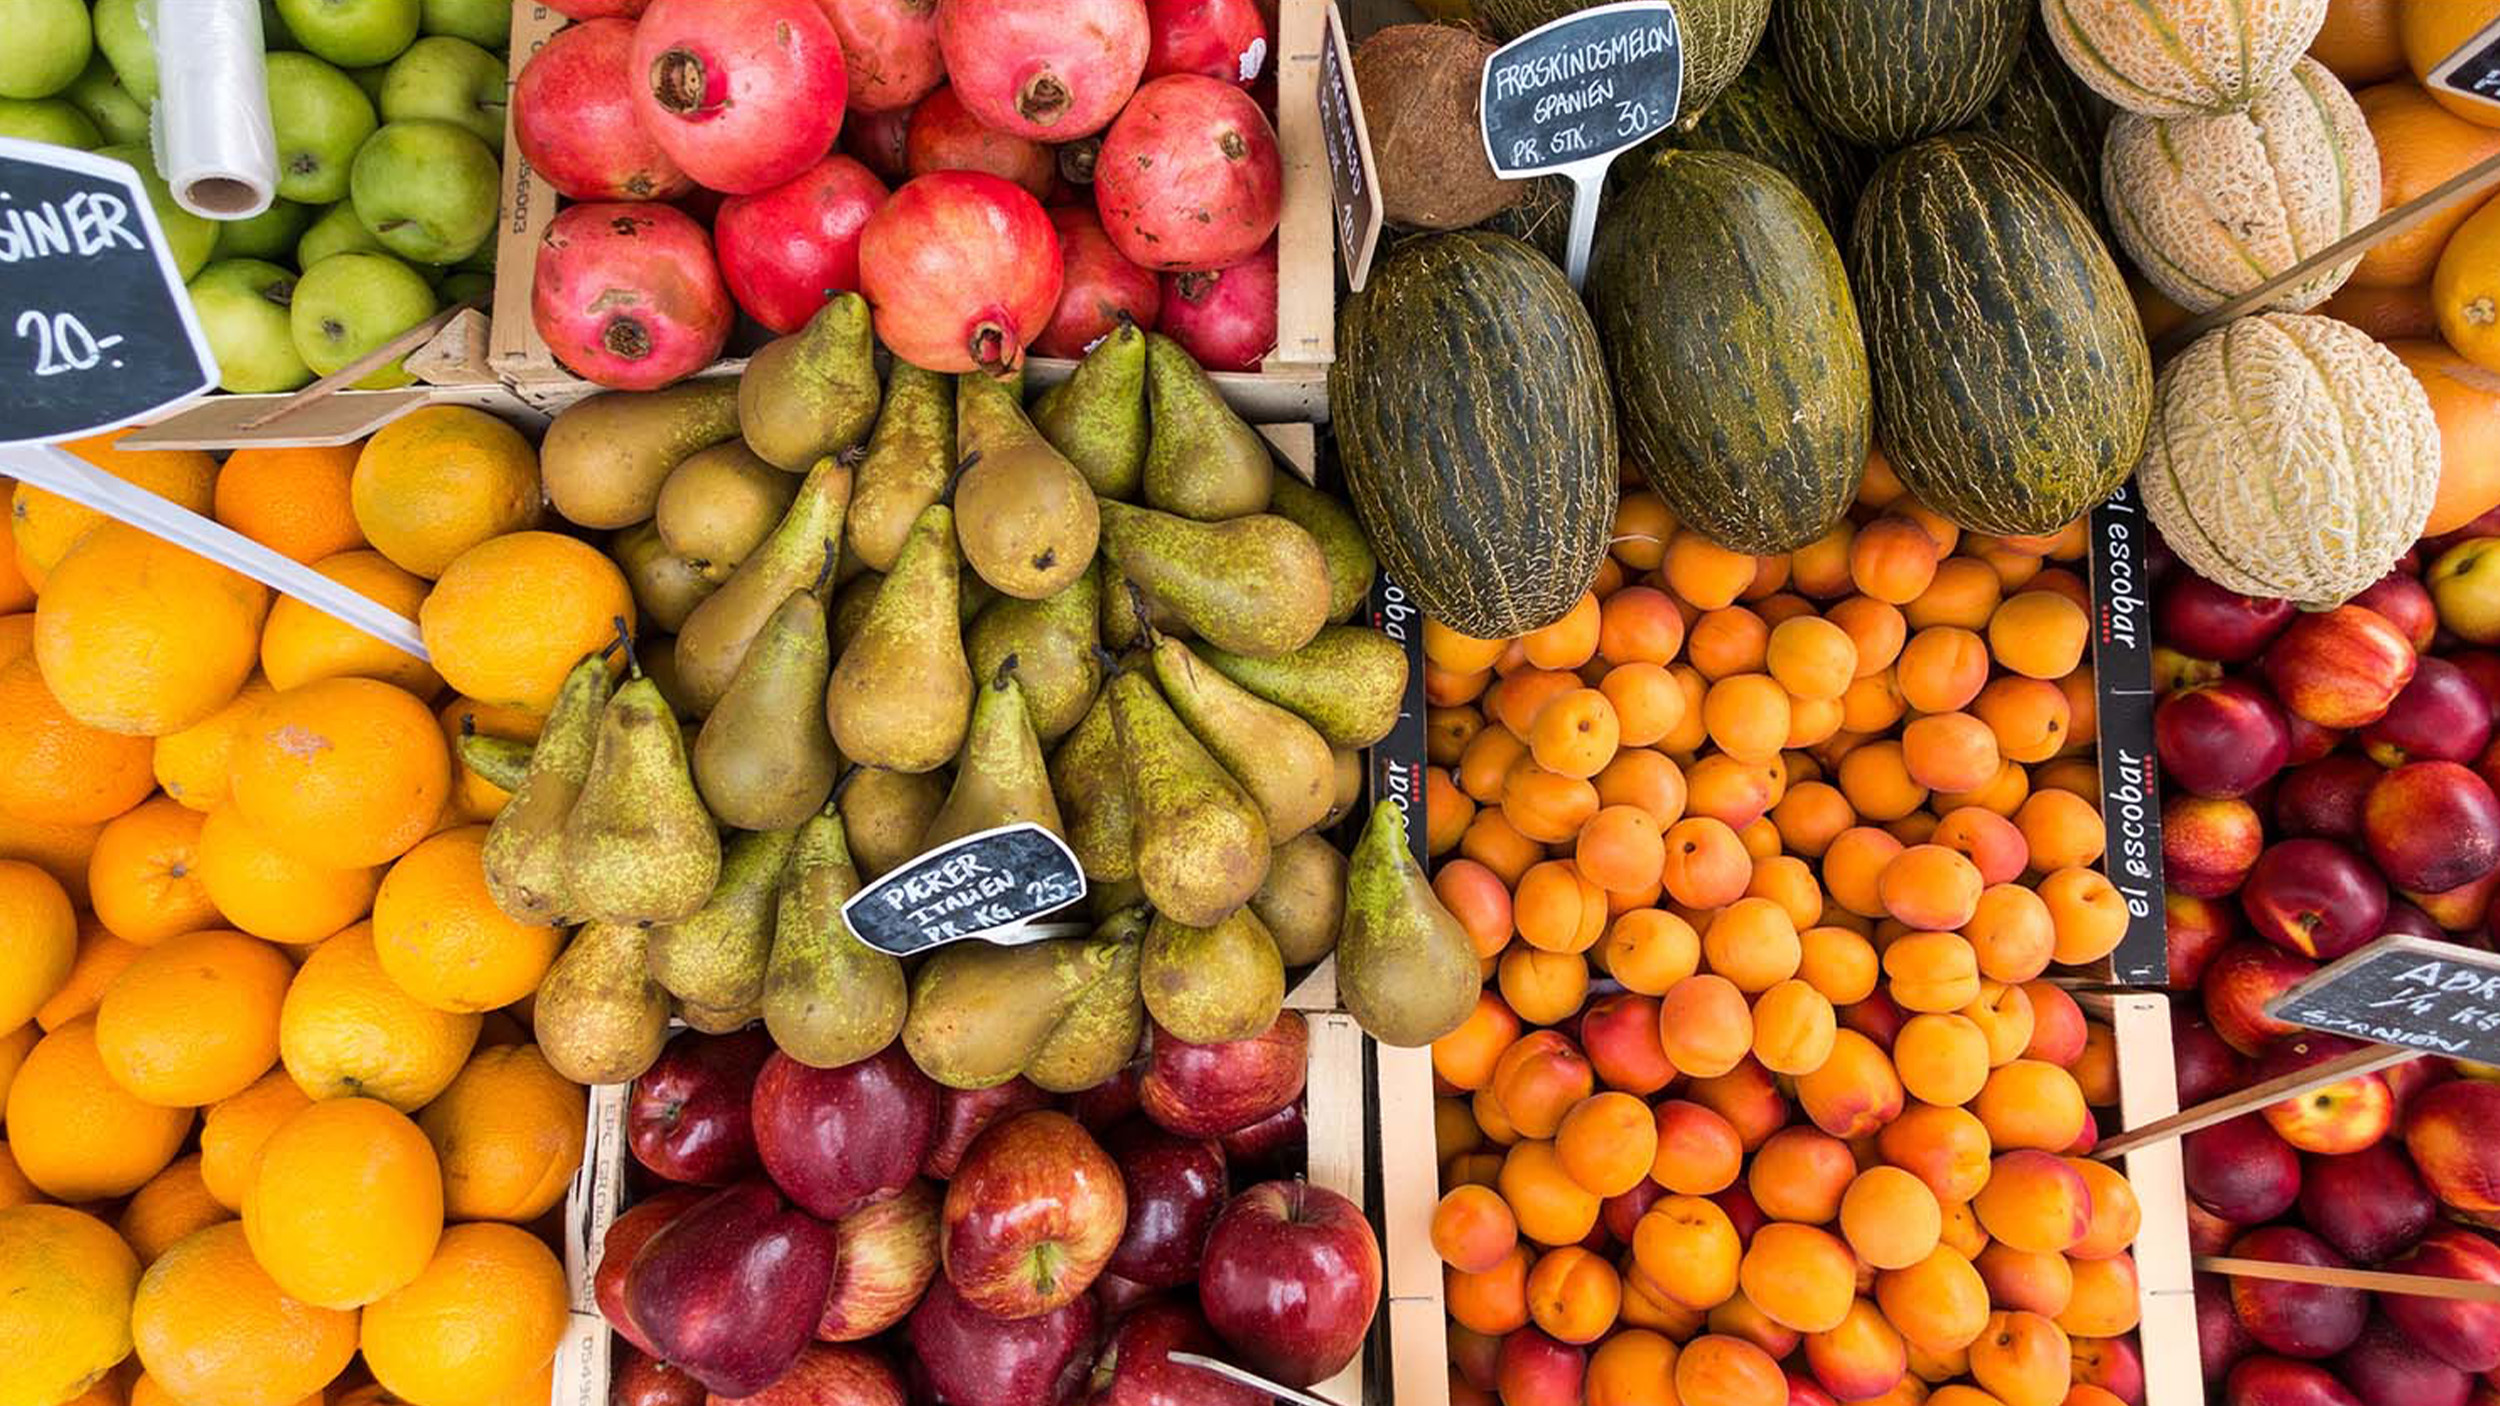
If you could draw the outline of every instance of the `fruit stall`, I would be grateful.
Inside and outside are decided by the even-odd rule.
[[[2493,1406],[2500,1396],[2500,0],[0,0],[0,1174],[0,1406],[2189,1406]]]

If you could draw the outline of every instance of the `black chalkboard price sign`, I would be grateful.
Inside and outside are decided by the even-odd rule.
[[[2495,19],[2434,68],[2425,81],[2434,91],[2443,91],[2491,103],[2494,115],[2500,115],[2500,19]]]
[[[1481,78],[1480,104],[1483,141],[1492,170],[1505,180],[1557,174],[1573,180],[1576,189],[1566,271],[1575,289],[1583,282],[1599,192],[1607,166],[1617,155],[1672,125],[1679,111],[1684,69],[1681,31],[1674,5],[1663,0],[1630,0],[1579,10],[1523,34],[1488,57]]]
[[[1386,215],[1342,16],[1333,0],[1324,11],[1324,30],[1320,56],[1320,123],[1328,161],[1337,238],[1351,290],[1362,291]]]
[[[2156,789],[2157,761],[2152,749],[2151,603],[2145,571],[2145,549],[2150,533],[2136,488],[2130,480],[2090,515],[2090,591],[2094,617],[2092,646],[2106,874],[2127,905],[2128,927],[2111,959],[2114,979],[2129,986],[2162,987],[2168,982],[2167,940],[2163,901],[2160,807]]]
[[[2268,1014],[2304,1027],[2444,1056],[2500,1063],[2500,954],[2410,935],[2384,936],[2328,965],[2266,1005]]]
[[[0,443],[48,442],[117,427],[213,388],[217,369],[142,183],[129,164],[59,147],[0,137]]]
[[[1028,821],[969,835],[928,852],[882,876],[846,901],[842,913],[852,932],[872,947],[902,957],[957,940],[975,937],[1012,944],[1060,934],[1057,925],[1031,925],[1031,920],[1085,899],[1088,889],[1080,866],[1064,841],[1047,829]]]

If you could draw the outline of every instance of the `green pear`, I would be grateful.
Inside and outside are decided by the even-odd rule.
[[[738,431],[736,383],[714,380],[686,382],[650,393],[609,392],[588,397],[556,413],[540,449],[541,479],[549,502],[567,521],[589,528],[624,528],[651,519],[671,471],[695,452],[733,438]]]
[[[976,699],[952,788],[921,844],[929,850],[964,836],[1009,824],[1033,822],[1065,838],[1061,815],[1015,673],[1016,659],[1009,655]]]
[[[606,651],[585,655],[563,679],[524,774],[510,799],[490,824],[480,855],[489,898],[507,915],[524,923],[543,924],[576,921],[580,915],[571,895],[562,856],[563,829],[586,781],[612,685]]]
[[[1068,381],[1050,391],[1033,408],[1032,419],[1045,438],[1071,462],[1100,497],[1132,500],[1139,492],[1149,437],[1146,391],[1147,335],[1125,319],[1084,357]]]
[[[896,361],[865,457],[861,461],[848,524],[850,553],[878,572],[891,571],[916,517],[943,497],[956,469],[954,378]]]
[[[732,440],[695,451],[669,471],[654,504],[653,528],[670,553],[690,561],[711,580],[722,581],[763,542],[794,500],[798,483],[754,454],[741,440]]]
[[[701,908],[712,892],[722,864],[718,832],[694,788],[677,719],[655,684],[638,672],[611,696],[602,714],[589,769],[563,828],[564,881],[577,912],[591,920],[646,925],[687,918]]]
[[[1258,804],[1188,730],[1144,673],[1126,672],[1108,684],[1132,821],[1137,874],[1152,905],[1162,914],[1190,926],[1212,926],[1245,904],[1265,880],[1271,850],[1266,824]]]
[[[855,766],[837,789],[837,801],[853,857],[864,880],[872,881],[921,853],[923,840],[946,798],[950,781],[945,771],[910,773]]]
[[[654,979],[682,1004],[733,1012],[753,1005],[761,997],[773,932],[775,895],[796,837],[794,828],[733,834],[726,846],[714,890],[699,910],[681,921],[653,926],[647,938],[648,960]]]
[[[1406,814],[1395,801],[1383,800],[1375,806],[1347,866],[1345,914],[1336,947],[1339,999],[1366,1032],[1386,1045],[1422,1047],[1458,1028],[1475,1008],[1482,983],[1481,967],[1466,931],[1439,901],[1408,845]]]
[[[1300,649],[1279,656],[1255,657],[1213,646],[1200,649],[1200,656],[1249,692],[1297,714],[1313,725],[1334,747],[1366,748],[1382,740],[1396,725],[1407,689],[1408,665],[1405,647],[1376,629],[1331,624]]]
[[[1094,493],[1078,470],[1036,430],[1009,389],[978,373],[957,377],[957,445],[965,466],[953,492],[962,554],[979,576],[1004,594],[1027,599],[1043,599],[1064,589],[1089,567],[1099,543],[1100,525]]]
[[[1002,596],[983,609],[964,635],[969,662],[976,677],[992,677],[1010,657],[1016,660],[1016,677],[1038,738],[1047,746],[1066,734],[1092,705],[1103,681],[1099,651],[1099,573],[1090,569],[1057,594],[1037,601]]]
[[[1226,403],[1210,378],[1179,344],[1160,334],[1147,335],[1147,383],[1152,434],[1142,474],[1144,500],[1152,508],[1209,523],[1268,512],[1274,470],[1265,441]]]
[[[833,543],[839,543],[853,472],[835,458],[820,459],[801,482],[798,493],[774,530],[741,562],[726,583],[692,610],[677,634],[675,653],[681,684],[699,713],[708,713],[721,701],[755,637],[792,592],[810,588],[823,571]]]
[[[1224,1043],[1256,1037],[1273,1025],[1285,995],[1284,965],[1275,941],[1255,912],[1245,905],[1205,928],[1187,925],[1158,910],[1141,950],[1139,985],[1145,1008],[1161,1029],[1194,1044]]]
[[[1287,653],[1309,642],[1327,620],[1330,585],[1326,560],[1310,534],[1284,518],[1262,513],[1221,522],[1204,522],[1106,500],[1100,507],[1102,550],[1150,600],[1172,611],[1197,637],[1232,652],[1263,657]]]
[[[823,704],[833,737],[845,756],[861,766],[926,773],[952,760],[963,746],[974,690],[960,635],[953,511],[938,503],[920,514],[893,572],[885,578],[866,617],[834,666]]]
[[[1114,916],[1075,949],[1076,959],[1091,974],[1064,1015],[1031,1055],[1023,1071],[1024,1077],[1047,1092],[1077,1094],[1109,1082],[1135,1056],[1144,1033],[1145,1013],[1139,989],[1140,951],[1148,920],[1143,909],[1131,909]]]
[[[1329,621],[1346,621],[1367,597],[1377,572],[1377,560],[1362,529],[1349,507],[1333,496],[1307,484],[1290,473],[1275,473],[1268,511],[1295,523],[1312,536],[1326,561],[1330,583]]]
[[[922,1072],[946,1087],[968,1090],[996,1087],[1020,1075],[1094,981],[1100,964],[1084,961],[1080,941],[1044,940],[1010,947],[968,939],[940,947],[923,962],[912,981],[910,1009],[901,1034],[905,1048]]]
[[[1109,691],[1105,689],[1054,752],[1050,764],[1051,782],[1061,808],[1065,836],[1090,884],[1098,886],[1135,877],[1135,839],[1117,726],[1114,722]]]
[[[764,977],[763,1018],[776,1044],[793,1058],[817,1068],[833,1068],[863,1060],[891,1044],[904,1029],[907,1005],[906,979],[899,960],[860,941],[841,916],[841,907],[860,887],[839,813],[831,806],[802,826],[781,885],[769,964]]]
[[[1279,843],[1310,830],[1325,816],[1334,794],[1334,766],[1329,744],[1303,719],[1246,691],[1200,660],[1186,643],[1166,636],[1157,642],[1150,657],[1163,697],[1188,728],[1260,806],[1271,841]]]
[[[636,1078],[655,1062],[667,1039],[668,1003],[665,991],[650,976],[645,950],[645,933],[631,925],[594,922],[580,928],[547,972],[534,996],[532,1028],[540,1052],[558,1075],[576,1084],[621,1084]]]
[[[1317,833],[1305,833],[1277,847],[1271,861],[1268,878],[1250,902],[1275,941],[1287,967],[1300,967],[1314,963],[1334,950],[1343,917],[1347,860],[1334,844]]]
[[[845,454],[867,438],[876,419],[882,389],[876,375],[868,305],[858,294],[847,292],[832,298],[798,331],[771,341],[751,358],[740,379],[738,398],[741,436],[758,457],[788,472],[799,473],[824,456]]]
[[[720,823],[746,830],[776,830],[797,826],[823,808],[835,782],[838,762],[822,704],[831,664],[823,590],[829,569],[814,588],[795,591],[777,608],[749,648],[726,693],[704,721],[693,752],[693,773],[706,806]]]

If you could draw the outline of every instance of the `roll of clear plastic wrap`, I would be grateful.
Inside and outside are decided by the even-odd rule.
[[[277,175],[277,150],[267,97],[262,20],[258,0],[141,0],[142,23],[152,18],[160,91],[151,116],[153,144],[159,169],[182,207],[211,219],[236,220],[263,213],[274,198]]]

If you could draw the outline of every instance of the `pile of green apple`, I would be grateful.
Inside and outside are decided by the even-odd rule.
[[[452,303],[481,293],[490,285],[507,93],[508,0],[260,0],[267,55],[267,88],[278,153],[277,198],[264,213],[236,221],[211,221],[176,206],[148,151],[148,111],[159,90],[148,0],[0,0],[0,135],[90,150],[130,162],[145,183],[219,365],[223,390],[283,393],[337,370]],[[357,382],[368,389],[407,384],[409,374],[396,362]]]

